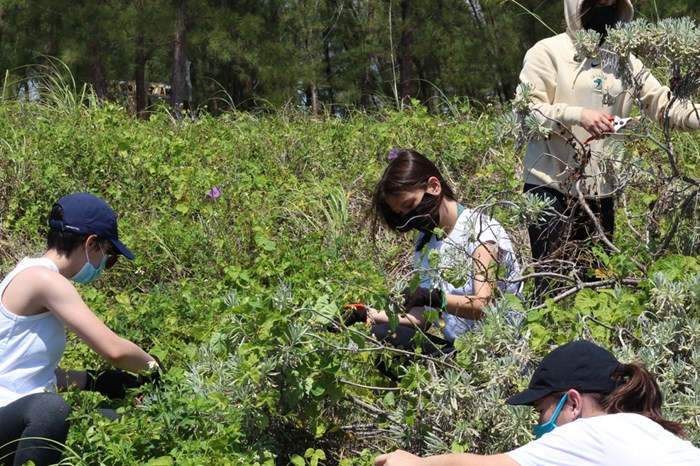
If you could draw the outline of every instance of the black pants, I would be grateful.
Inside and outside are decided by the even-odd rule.
[[[70,408],[61,396],[51,393],[38,393],[25,396],[5,406],[0,409],[0,464],[7,466],[20,466],[31,460],[37,466],[51,465],[59,462],[62,454],[62,445],[66,439],[69,427],[68,419]]]
[[[535,266],[535,272],[553,272],[566,274],[568,271],[556,260],[576,262],[584,269],[593,267],[595,261],[591,259],[590,249],[593,244],[592,238],[597,234],[594,223],[589,214],[582,209],[577,198],[565,195],[551,188],[526,184],[523,192],[534,194],[540,198],[552,200],[552,215],[547,216],[545,220],[528,227],[532,256],[541,263]],[[614,230],[614,201],[611,197],[585,201],[595,215],[607,238],[612,241]],[[539,299],[546,293],[551,283],[546,277],[536,277],[535,282],[535,298]],[[583,278],[587,279],[587,273],[583,270]]]
[[[377,340],[408,351],[416,350],[418,329],[406,326],[398,325],[396,329],[392,331],[390,324],[377,324],[372,327],[371,332]],[[446,340],[431,334],[424,334],[422,337],[421,350],[423,355],[437,357],[455,352],[455,350],[452,344]],[[377,367],[379,371],[392,380],[398,380],[398,375],[387,365],[385,361],[380,359],[377,363]],[[401,355],[397,357],[398,362],[404,362],[410,357]]]

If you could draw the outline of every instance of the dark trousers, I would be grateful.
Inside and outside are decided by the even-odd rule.
[[[588,279],[587,270],[595,266],[595,261],[590,253],[591,246],[596,243],[590,240],[597,234],[594,223],[589,214],[582,209],[577,198],[565,195],[551,188],[526,184],[523,192],[534,194],[540,198],[552,200],[552,215],[548,215],[543,221],[529,226],[528,230],[533,259],[541,262],[535,266],[535,272],[552,272],[567,275],[568,271],[559,261],[569,261],[580,265],[584,279]],[[610,197],[593,200],[587,198],[586,202],[604,231],[606,237],[611,241],[614,233],[614,199]],[[552,282],[545,277],[536,277],[534,295],[538,300],[546,294]]]
[[[25,396],[5,406],[0,409],[0,464],[7,466],[20,466],[31,460],[37,466],[51,465],[59,462],[62,454],[62,445],[66,439],[69,427],[68,417],[70,413],[70,408],[61,396],[51,393],[37,393]]]
[[[408,351],[415,351],[419,338],[422,338],[421,346],[422,354],[427,356],[438,357],[454,352],[455,350],[452,344],[446,340],[431,334],[418,335],[418,329],[406,326],[398,325],[396,329],[392,331],[390,324],[377,324],[372,327],[371,332],[377,340]],[[398,380],[398,375],[393,371],[385,361],[380,359],[377,363],[377,368],[386,376],[394,381]],[[411,358],[402,355],[395,358],[399,362],[404,362]]]

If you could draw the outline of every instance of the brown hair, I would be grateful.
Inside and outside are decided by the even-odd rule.
[[[613,372],[612,377],[618,380],[619,386],[609,394],[591,394],[608,414],[621,413],[634,413],[642,415],[661,425],[665,429],[682,438],[686,438],[685,430],[682,424],[664,419],[661,412],[663,397],[655,378],[648,370],[637,364],[622,364]]]
[[[434,163],[423,155],[413,150],[401,150],[387,167],[378,183],[374,193],[370,215],[372,232],[376,235],[380,222],[394,229],[398,226],[393,224],[390,210],[385,200],[386,196],[417,190],[427,190],[429,177],[434,177],[439,180],[441,187],[441,196],[456,201],[456,196],[453,190],[447,183]]]

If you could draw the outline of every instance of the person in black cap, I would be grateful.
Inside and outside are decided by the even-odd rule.
[[[55,393],[56,389],[76,385],[81,388],[96,390],[110,397],[124,396],[126,388],[137,387],[157,376],[160,365],[159,361],[132,342],[116,335],[86,306],[72,282],[88,283],[94,280],[105,270],[113,266],[120,255],[132,260],[135,255],[119,240],[116,215],[102,198],[86,193],[76,193],[60,199],[53,207],[49,216],[48,248],[40,258],[24,258],[0,283],[0,465],[22,465],[31,460],[37,466],[57,463],[61,456],[60,444],[65,441],[68,431],[68,417],[70,410],[63,398]],[[69,329],[110,364],[125,371],[63,371],[57,367],[67,344],[65,328]]]
[[[687,441],[681,424],[663,419],[661,414],[662,396],[654,376],[639,364],[622,364],[608,351],[588,341],[575,341],[557,348],[545,357],[535,371],[526,390],[507,399],[507,404],[533,406],[539,414],[539,424],[534,428],[536,440],[507,453],[494,455],[452,454],[421,458],[404,451],[399,451],[377,457],[374,466],[509,466],[614,465],[619,466],[700,465],[700,450]]]

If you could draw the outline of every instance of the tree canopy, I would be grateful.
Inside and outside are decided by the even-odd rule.
[[[49,57],[61,60],[78,83],[90,83],[100,98],[131,99],[140,113],[146,108],[148,83],[165,83],[170,105],[205,106],[215,113],[231,107],[242,109],[299,105],[315,112],[355,107],[377,110],[416,98],[436,110],[445,99],[459,98],[484,103],[503,103],[513,97],[524,52],[541,38],[563,30],[563,2],[540,2],[533,0],[297,0],[232,1],[190,0],[141,0],[88,2],[1,0],[0,5],[0,64],[5,92],[19,92],[37,70],[30,65],[44,64]],[[669,16],[700,17],[700,8],[694,1],[644,0],[637,2],[638,15],[653,20]]]

